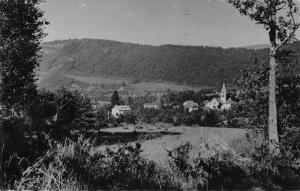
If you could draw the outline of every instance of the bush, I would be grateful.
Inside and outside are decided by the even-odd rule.
[[[90,116],[91,106],[89,100],[84,98],[77,92],[70,92],[63,89],[55,93],[44,91],[40,91],[26,111],[21,111],[17,113],[12,110],[6,110],[4,111],[0,121],[0,149],[0,186],[11,187],[15,181],[19,180],[23,171],[29,166],[33,164],[37,159],[45,154],[49,148],[48,145],[49,140],[55,140],[62,141],[66,137],[71,136],[71,130],[76,126],[79,128],[86,128],[90,126],[92,116]]]
[[[213,110],[208,110],[206,111],[205,111],[203,119],[201,121],[201,125],[210,127],[214,127],[219,126],[219,125],[221,122],[220,117],[217,111]]]
[[[48,144],[47,138],[45,135],[37,133],[31,133],[30,131],[31,127],[26,118],[22,117],[10,116],[6,116],[5,119],[0,119],[0,129],[1,133],[0,142],[0,186],[8,188],[13,186],[14,182],[20,178],[22,172],[36,160],[36,159],[44,154],[48,148]]]
[[[289,155],[284,155],[277,157],[272,157],[268,155],[263,155],[256,150],[252,153],[252,157],[246,156],[245,154],[236,152],[225,143],[213,141],[204,141],[196,148],[187,143],[169,152],[170,162],[174,172],[182,179],[182,189],[187,190],[212,189],[249,189],[253,187],[262,187],[268,189],[291,189],[290,185],[295,185],[297,178],[299,178],[300,166],[299,159],[292,159]]]
[[[128,124],[135,124],[137,120],[137,119],[136,115],[132,112],[128,112],[130,113],[125,113],[124,116],[124,122]]]
[[[140,119],[140,121],[145,123],[154,124],[158,122],[159,122],[158,117],[158,115],[163,111],[156,109],[146,109],[142,108],[138,111],[138,115],[137,117],[139,121]]]
[[[63,143],[51,148],[48,153],[36,163],[25,171],[21,180],[17,185],[17,188],[27,189],[31,188],[55,190],[64,189],[66,190],[71,188],[76,190],[89,189],[87,190],[120,189],[176,189],[172,180],[170,172],[157,167],[154,162],[148,161],[141,157],[141,149],[139,144],[127,144],[111,148],[107,148],[97,149],[92,141],[81,137],[75,142],[67,140]]]

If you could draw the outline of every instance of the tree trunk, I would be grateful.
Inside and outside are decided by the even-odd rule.
[[[280,151],[279,148],[279,141],[277,123],[277,117],[276,98],[276,57],[275,59],[276,52],[275,47],[272,46],[270,52],[270,62],[269,81],[269,112],[268,125],[269,145],[270,152],[273,154],[278,155]]]

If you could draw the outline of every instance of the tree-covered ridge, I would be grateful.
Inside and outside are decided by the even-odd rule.
[[[105,40],[84,39],[82,40],[77,40],[57,41],[45,43],[44,47],[47,47],[47,54],[44,54],[43,60],[41,66],[41,71],[51,71],[55,70],[66,73],[93,76],[113,76],[129,78],[135,80],[142,80],[167,81],[205,86],[218,86],[222,83],[232,84],[234,79],[240,78],[240,70],[253,62],[256,56],[260,60],[267,58],[268,50],[251,50],[243,48],[232,48],[226,49],[218,47],[191,46],[169,45],[155,46],[131,44]]]

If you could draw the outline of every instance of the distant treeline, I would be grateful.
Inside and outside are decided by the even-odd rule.
[[[129,78],[136,81],[150,80],[159,81],[166,81],[211,87],[218,87],[224,82],[228,84],[232,84],[234,80],[240,77],[242,68],[253,63],[256,57],[261,62],[267,61],[269,52],[268,49],[257,50],[253,50],[242,48],[232,48],[226,49],[218,47],[186,46],[165,45],[161,46],[157,46],[141,45],[103,40],[84,39],[82,40],[73,40],[49,42],[44,45],[45,54],[41,66],[41,71],[58,70],[56,71],[72,74],[100,76],[112,76]],[[300,42],[293,44],[295,50],[300,51]]]

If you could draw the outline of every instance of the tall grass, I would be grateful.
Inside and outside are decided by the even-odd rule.
[[[110,146],[103,149],[99,149],[92,140],[80,137],[74,142],[68,139],[60,144],[51,143],[51,149],[33,165],[23,172],[22,179],[15,185],[18,190],[23,189],[40,190],[42,189],[51,190],[130,190],[135,189],[146,190],[194,190],[225,189],[248,189],[259,186],[268,189],[285,189],[288,184],[292,184],[299,173],[300,165],[286,156],[272,157],[265,154],[254,149],[244,149],[248,145],[240,146],[245,143],[243,140],[237,140],[229,144],[222,141],[218,138],[212,139],[205,139],[196,146],[188,143],[181,145],[173,150],[168,150],[170,167],[159,167],[152,161],[144,159],[141,154],[142,151],[139,143],[125,144],[114,146]]]
[[[282,155],[276,157],[271,155],[262,148],[265,144],[260,143],[259,148],[254,148],[259,145],[250,145],[243,140],[237,140],[229,144],[223,142],[219,139],[205,140],[195,147],[188,142],[169,152],[171,166],[173,171],[182,179],[181,189],[185,190],[222,189],[230,189],[246,190],[255,187],[261,187],[270,190],[280,190],[291,189],[297,182],[297,178],[299,181],[300,167],[299,160],[283,153]],[[245,147],[250,146],[250,148]]]
[[[154,162],[146,160],[140,156],[141,149],[139,144],[125,144],[114,147],[107,147],[106,149],[99,151],[93,141],[79,137],[77,141],[66,140],[64,143],[55,145],[48,151],[46,155],[41,158],[24,172],[21,180],[16,185],[17,189],[30,189],[65,190],[79,190],[86,189],[90,190],[117,189],[176,189],[180,186],[172,176],[172,172],[167,169],[158,168]]]

